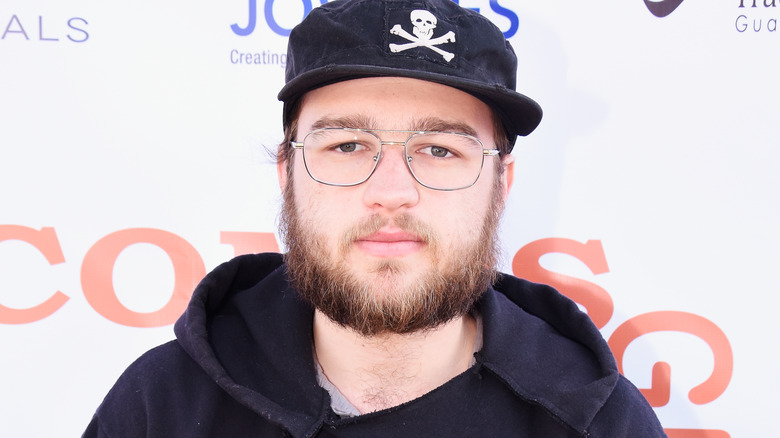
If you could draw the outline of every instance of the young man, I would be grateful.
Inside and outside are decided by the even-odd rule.
[[[280,145],[278,168],[284,199],[282,222],[288,253],[244,256],[222,265],[204,279],[175,328],[178,339],[147,353],[126,371],[100,407],[84,436],[127,437],[283,436],[306,437],[487,436],[498,437],[664,437],[663,429],[641,394],[619,374],[608,347],[586,315],[551,288],[496,274],[497,226],[513,176],[512,147],[517,136],[530,134],[542,118],[538,104],[515,91],[516,58],[499,30],[486,19],[447,0],[352,0],[331,2],[312,11],[290,36],[287,81],[279,96],[284,102],[285,141]]]

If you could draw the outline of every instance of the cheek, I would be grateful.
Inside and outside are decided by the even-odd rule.
[[[453,198],[449,206],[441,208],[439,216],[447,223],[451,241],[454,246],[466,243],[471,243],[482,237],[482,231],[491,209],[500,207],[493,203],[496,175],[488,169],[486,164],[480,177],[474,186],[461,192],[451,192],[460,196]]]
[[[489,202],[480,196],[470,196],[466,197],[455,197],[448,203],[435,207],[429,221],[434,228],[438,230],[443,240],[449,243],[449,247],[456,247],[465,243],[470,243],[481,235],[481,228],[486,216]]]
[[[316,218],[321,216],[321,207],[320,202],[322,197],[317,183],[310,178],[304,166],[302,160],[296,160],[293,165],[290,183],[288,186],[291,191],[297,215],[301,221],[302,225],[310,232],[318,230],[312,227],[317,223]]]
[[[294,180],[292,184],[294,200],[298,216],[309,234],[315,236],[334,251],[339,238],[351,224],[355,223],[359,218],[355,217],[359,200],[350,195],[354,190],[343,188],[322,185],[311,179],[301,165],[294,173]]]

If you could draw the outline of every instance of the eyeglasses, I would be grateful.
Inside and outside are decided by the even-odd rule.
[[[370,178],[382,158],[382,145],[402,145],[404,149],[404,158],[409,171],[418,183],[430,189],[449,191],[467,188],[473,185],[480,176],[485,156],[499,155],[499,150],[485,148],[479,139],[468,134],[453,132],[391,130],[373,130],[353,128],[322,128],[311,131],[301,142],[290,141],[293,148],[302,150],[305,167],[312,179],[321,183],[334,186],[353,186],[361,184]],[[394,133],[409,134],[405,141],[382,141],[377,133]]]

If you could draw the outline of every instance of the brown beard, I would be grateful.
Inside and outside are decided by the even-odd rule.
[[[403,334],[432,329],[468,313],[480,297],[496,279],[497,275],[495,268],[499,253],[497,230],[503,207],[500,182],[497,176],[489,205],[477,239],[446,249],[448,264],[442,265],[440,256],[444,251],[433,229],[406,213],[390,218],[373,215],[352,227],[341,236],[338,256],[332,260],[322,234],[316,231],[317,225],[301,217],[295,204],[291,178],[287,182],[281,214],[281,232],[288,250],[285,256],[288,276],[302,298],[335,322],[366,336],[390,333]],[[432,263],[431,270],[407,285],[399,281],[403,276],[403,264],[393,260],[379,262],[371,273],[375,275],[371,281],[359,279],[347,269],[346,257],[351,246],[358,238],[372,234],[391,221],[399,228],[421,237],[425,243]]]

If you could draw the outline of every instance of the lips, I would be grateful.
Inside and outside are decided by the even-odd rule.
[[[355,246],[363,252],[376,257],[396,257],[408,255],[422,249],[426,244],[423,238],[413,233],[397,229],[384,228],[374,233],[360,238],[355,241]]]

